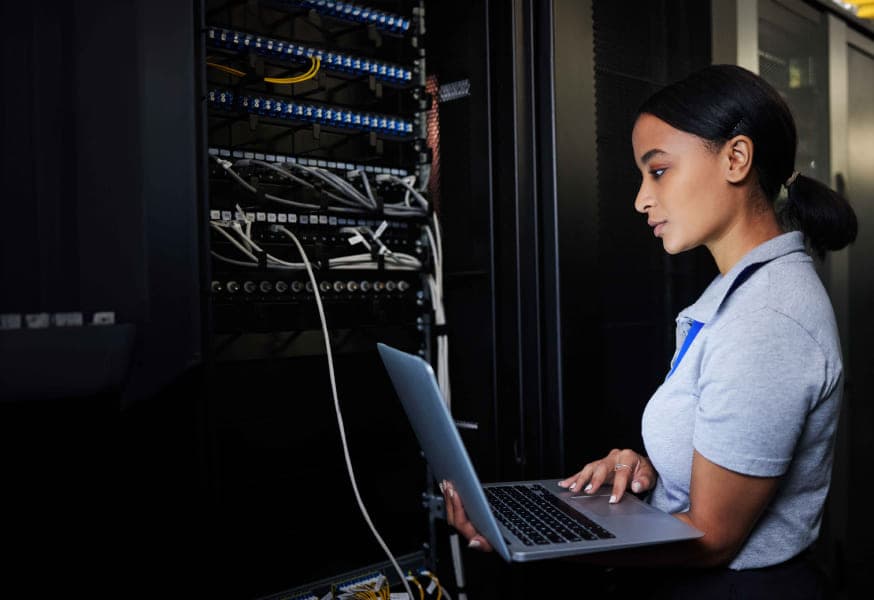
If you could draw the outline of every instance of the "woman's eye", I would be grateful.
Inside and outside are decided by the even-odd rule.
[[[660,168],[662,169],[654,169],[650,171],[650,174],[656,179],[660,178],[666,170],[665,168]]]

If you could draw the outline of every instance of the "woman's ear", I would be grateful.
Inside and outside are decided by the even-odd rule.
[[[726,170],[725,175],[727,180],[731,183],[740,183],[744,181],[751,171],[753,160],[753,142],[748,136],[740,135],[728,141],[724,147],[726,162]]]

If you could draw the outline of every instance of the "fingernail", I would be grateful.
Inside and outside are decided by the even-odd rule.
[[[453,488],[449,487],[449,494],[450,498],[454,498],[455,493]]]
[[[632,491],[636,493],[640,492],[641,486],[640,482],[636,481],[634,481],[631,486]]]
[[[570,490],[574,490],[576,487],[576,482],[573,482],[569,487]]]
[[[615,495],[611,495],[610,500],[609,498],[609,503],[612,504],[617,502],[617,499]]]
[[[444,482],[441,481],[438,485],[439,489],[440,489],[441,493],[444,493]]]
[[[590,482],[584,489],[585,492],[587,492],[591,491],[592,487],[592,485]]]
[[[567,487],[567,484],[563,481],[559,481],[558,484],[561,487]]]
[[[481,542],[480,541],[476,539],[471,539],[468,545],[469,548],[477,548],[481,546]]]

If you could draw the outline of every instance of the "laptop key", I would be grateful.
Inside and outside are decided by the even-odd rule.
[[[497,519],[527,545],[587,541],[591,541],[610,534],[580,514],[581,519],[567,513],[562,506],[554,504],[550,494],[541,486],[530,486],[505,486],[485,488],[486,495]],[[588,529],[581,522],[591,524]]]
[[[531,486],[540,493],[539,496],[564,513],[564,515],[575,521],[579,525],[591,532],[600,539],[608,539],[616,537],[611,533],[584,515],[576,511],[539,485]]]

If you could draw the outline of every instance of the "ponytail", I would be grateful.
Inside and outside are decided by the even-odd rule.
[[[784,230],[801,230],[809,247],[819,258],[823,258],[826,252],[839,250],[856,240],[858,227],[857,218],[852,207],[844,197],[817,180],[799,174],[787,185],[788,198],[778,213],[779,221]]]

